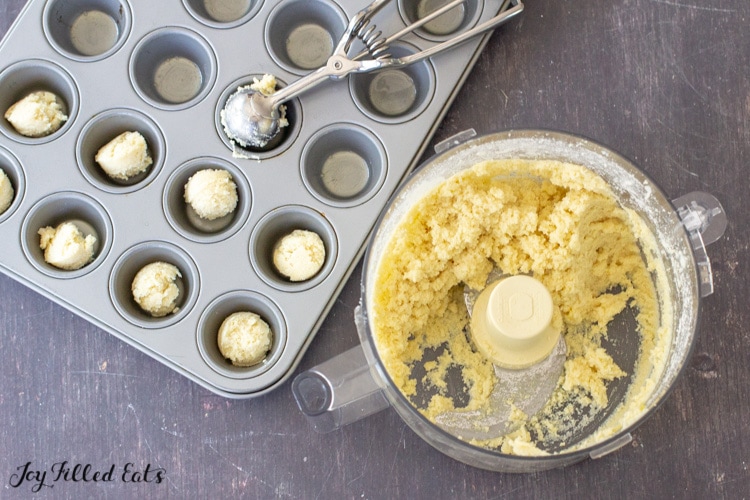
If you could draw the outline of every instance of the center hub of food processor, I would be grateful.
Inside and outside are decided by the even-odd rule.
[[[471,329],[474,341],[479,351],[495,364],[504,368],[515,369],[527,368],[545,359],[552,351],[559,340],[560,332],[552,326],[554,306],[550,292],[540,281],[530,276],[522,275],[506,277],[487,286],[477,297],[472,314]]]

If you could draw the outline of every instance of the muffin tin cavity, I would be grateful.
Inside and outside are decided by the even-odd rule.
[[[49,142],[61,136],[71,127],[77,115],[79,108],[79,92],[74,80],[66,70],[54,63],[44,60],[28,59],[13,64],[0,73],[0,115],[4,115],[11,106],[29,94],[36,91],[49,91],[56,95],[61,102],[67,119],[57,131],[42,137],[28,137],[18,133],[12,125],[4,118],[0,119],[0,131],[8,137],[20,143],[27,144],[39,144]]]
[[[254,79],[261,80],[264,74],[254,74],[234,81],[223,91],[218,100],[214,119],[217,132],[224,143],[236,157],[250,159],[267,159],[280,155],[292,146],[300,133],[302,118],[302,111],[298,99],[293,99],[283,104],[286,108],[286,118],[288,122],[288,126],[281,129],[275,138],[264,148],[244,148],[230,140],[224,129],[221,114],[229,97],[239,88],[254,84]],[[284,82],[277,78],[277,89],[285,86]]]
[[[21,226],[21,242],[24,253],[31,264],[39,271],[51,277],[64,279],[81,277],[97,268],[106,258],[112,245],[113,235],[113,226],[109,215],[106,211],[98,202],[86,195],[74,192],[60,192],[48,196],[35,204],[27,214]],[[56,227],[64,222],[72,222],[79,230],[83,236],[92,235],[96,237],[93,260],[78,270],[63,270],[49,264],[45,261],[44,252],[40,247],[40,240],[39,229],[49,226]]]
[[[450,38],[460,32],[467,30],[475,25],[482,13],[484,5],[482,0],[467,0],[427,23],[415,31],[420,37],[433,41],[442,41]],[[406,24],[414,23],[433,12],[448,4],[451,0],[398,0],[398,6],[401,16]]]
[[[423,60],[404,67],[386,69],[371,73],[354,74],[350,76],[350,91],[356,104],[363,113],[374,120],[384,123],[400,123],[405,122],[419,115],[429,104],[435,91],[435,74],[431,64],[428,60]],[[417,48],[403,43],[391,46],[389,52],[394,58],[398,58],[410,55],[417,52]]]
[[[387,171],[387,155],[381,142],[368,129],[349,123],[339,123],[324,128],[313,135],[303,149],[301,161],[301,174],[306,187],[316,198],[329,205],[339,207],[349,207],[358,205],[370,199],[382,187]]]
[[[251,187],[246,177],[238,167],[228,161],[218,158],[204,157],[190,160],[179,167],[172,173],[166,183],[163,196],[163,203],[167,219],[174,229],[184,237],[200,243],[213,243],[221,241],[236,233],[246,222],[250,212],[252,203]],[[215,169],[224,170],[230,173],[236,186],[238,200],[237,205],[233,212],[217,219],[209,220],[200,217],[184,199],[185,186],[190,178],[197,172],[205,169]]]
[[[320,284],[329,275],[335,264],[338,252],[338,244],[336,235],[332,225],[322,214],[307,207],[291,205],[278,208],[268,213],[259,221],[250,238],[250,259],[253,267],[262,280],[274,288],[284,291],[293,292],[306,290]],[[273,264],[273,255],[276,244],[282,238],[296,229],[308,230],[316,233],[323,241],[325,248],[325,260],[322,267],[315,276],[306,281],[292,282],[278,272]]]
[[[156,108],[168,110],[182,110],[195,105],[207,96],[213,86],[217,76],[217,60],[212,48],[202,36],[188,29],[175,27],[160,28],[149,34],[138,43],[132,54],[129,71],[131,81],[137,93],[147,102]]]
[[[117,51],[124,43],[130,32],[132,24],[131,8],[126,0],[51,0],[46,4],[43,16],[43,26],[45,35],[52,46],[63,55],[76,61],[96,61],[107,57]]]
[[[193,17],[200,22],[208,26],[215,28],[232,28],[243,24],[255,16],[263,4],[263,0],[183,0],[184,6]]]
[[[109,284],[110,297],[114,306],[120,315],[131,323],[143,328],[154,329],[162,328],[177,323],[190,313],[197,300],[200,288],[200,282],[198,268],[190,256],[182,249],[170,243],[159,241],[149,241],[135,245],[123,253],[118,259],[112,269]],[[134,278],[140,269],[153,262],[164,262],[176,266],[181,275],[175,282],[180,292],[176,304],[178,308],[174,313],[161,317],[154,317],[142,309],[134,300],[131,287]]]
[[[129,109],[122,108],[105,111],[93,117],[83,128],[78,138],[76,146],[76,157],[79,168],[86,179],[101,190],[112,193],[126,193],[135,191],[149,184],[158,174],[164,163],[166,155],[166,144],[163,132],[157,124],[149,117],[141,112]],[[147,170],[125,180],[118,179],[108,176],[95,160],[98,150],[110,141],[124,132],[138,132],[145,138],[148,150],[153,162]]]
[[[197,343],[201,354],[206,363],[214,370],[224,376],[231,378],[242,379],[255,377],[265,372],[277,363],[283,352],[287,343],[287,325],[281,310],[274,302],[267,297],[252,291],[239,290],[229,292],[217,298],[210,303],[203,312],[199,320],[197,330]],[[217,341],[218,330],[224,320],[233,313],[245,311],[251,312],[260,316],[269,326],[273,335],[272,345],[265,359],[259,363],[248,367],[235,366],[221,354]]]
[[[8,179],[13,190],[13,196],[12,200],[5,210],[0,213],[0,224],[11,217],[20,204],[25,192],[25,177],[22,166],[19,161],[11,152],[0,146],[0,168]]]
[[[293,0],[280,3],[271,13],[265,26],[265,42],[270,54],[279,65],[292,73],[300,75],[325,65],[328,59],[332,54],[336,43],[346,29],[347,20],[345,15],[335,3],[322,0]]]

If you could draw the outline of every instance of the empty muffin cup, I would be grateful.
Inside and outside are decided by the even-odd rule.
[[[302,113],[298,99],[293,99],[283,104],[286,110],[285,115],[288,122],[288,126],[281,128],[276,137],[264,148],[243,147],[230,139],[225,130],[222,119],[222,112],[229,97],[239,89],[253,84],[255,80],[259,81],[263,79],[264,74],[254,74],[234,81],[223,91],[218,100],[215,112],[215,126],[221,140],[233,153],[233,157],[248,159],[264,159],[276,156],[284,152],[292,145],[299,135],[301,129]],[[277,79],[277,88],[285,87],[284,82]]]
[[[0,169],[7,180],[8,185],[0,190],[0,224],[11,217],[21,203],[25,192],[25,177],[23,169],[18,158],[6,149],[0,146]],[[4,198],[9,193],[10,199]],[[13,192],[7,192],[8,188]]]
[[[189,314],[197,301],[200,285],[198,268],[193,260],[184,250],[173,244],[161,241],[148,241],[135,245],[123,253],[118,259],[112,269],[109,284],[110,297],[115,308],[122,317],[134,325],[150,329],[156,329],[175,324]],[[176,299],[174,312],[160,317],[155,317],[140,306],[133,296],[132,286],[137,273],[146,266],[158,262],[174,265],[179,273],[174,282],[179,292]]]
[[[208,26],[215,28],[233,28],[243,24],[255,16],[263,4],[263,0],[183,0],[184,6],[193,17],[200,22]]]
[[[168,27],[155,30],[143,38],[136,46],[131,57],[129,69],[130,78],[137,93],[147,102],[156,108],[168,110],[182,110],[195,105],[208,95],[216,79],[217,73],[217,64],[216,57],[209,43],[200,35],[192,30],[176,27]]]
[[[301,161],[301,174],[306,187],[316,198],[331,206],[348,207],[359,205],[370,199],[379,189],[385,180],[387,169],[387,156],[382,144],[373,133],[362,127],[347,123],[340,123],[331,125],[315,133],[310,139],[303,150]]]
[[[61,54],[71,59],[79,61],[96,61],[107,57],[115,52],[123,45],[129,34],[132,26],[132,17],[130,5],[127,0],[51,0],[46,4],[43,15],[43,30],[50,44]]]
[[[346,29],[347,21],[345,14],[337,4],[323,0],[293,0],[278,4],[270,14],[265,27],[265,41],[270,54],[279,65],[292,73],[300,75],[325,65],[328,59],[333,53],[335,45]]]
[[[461,32],[471,28],[478,22],[484,8],[484,0],[467,0],[449,10],[443,14],[426,23],[415,31],[418,36],[431,41],[444,41]],[[398,8],[402,18],[406,24],[412,24],[449,3],[451,0],[398,0]]]
[[[310,289],[325,280],[333,268],[337,257],[338,247],[336,234],[330,222],[320,213],[307,207],[294,205],[290,205],[275,209],[267,214],[260,220],[251,234],[249,250],[251,263],[257,274],[269,285],[279,290],[293,292]],[[324,260],[319,270],[309,279],[294,282],[279,272],[274,263],[274,254],[277,245],[282,238],[296,230],[310,231],[318,235],[323,242],[325,254]]]
[[[252,206],[252,196],[250,184],[243,172],[235,165],[223,159],[210,157],[192,159],[178,167],[170,176],[165,185],[163,196],[163,203],[167,219],[170,224],[176,231],[186,238],[201,243],[211,243],[221,241],[236,233],[247,221]],[[185,201],[185,188],[191,178],[198,172],[203,170],[225,171],[229,173],[234,184],[237,198],[236,206],[228,214],[211,219],[200,216],[190,204]]]
[[[66,117],[57,130],[36,138],[21,134],[6,118],[0,119],[0,132],[18,142],[26,144],[39,144],[51,141],[59,137],[69,129],[76,118],[79,108],[79,91],[73,79],[68,72],[58,65],[45,60],[29,59],[12,64],[0,74],[0,114],[4,115],[10,107],[31,93],[39,91],[47,91],[55,95],[62,108],[62,112]]]
[[[163,132],[157,124],[148,116],[138,111],[125,108],[107,110],[94,116],[83,128],[78,138],[76,146],[76,159],[79,168],[86,179],[101,190],[112,193],[127,193],[135,191],[147,185],[154,180],[163,166],[166,155],[166,144]],[[96,159],[98,151],[111,141],[126,132],[138,132],[145,140],[148,154],[152,161],[146,170],[124,179],[108,175]]]
[[[287,326],[281,309],[269,298],[256,292],[245,290],[238,290],[229,292],[216,298],[206,307],[199,320],[197,328],[197,343],[202,357],[211,368],[222,375],[231,378],[240,379],[256,377],[265,372],[277,363],[283,352],[287,342]],[[236,366],[222,354],[218,344],[218,333],[224,320],[233,314],[240,312],[248,312],[258,315],[271,329],[271,344],[264,358],[260,361],[250,366]]]
[[[63,279],[77,278],[86,274],[97,268],[106,258],[112,244],[113,236],[113,226],[110,218],[103,206],[89,196],[75,192],[60,192],[48,196],[37,202],[26,215],[21,227],[21,242],[24,253],[31,264],[38,270],[48,276]],[[70,222],[77,228],[83,238],[90,236],[95,238],[91,260],[77,269],[66,270],[48,263],[45,258],[45,251],[40,247],[41,239],[39,230],[46,227],[55,228],[66,222]]]
[[[350,76],[350,91],[357,106],[365,115],[381,123],[401,123],[412,119],[420,114],[428,105],[432,98],[435,88],[435,72],[429,60],[423,60],[404,67],[386,69],[371,73],[354,74]],[[403,57],[417,52],[417,48],[403,43],[390,47],[389,52],[394,58]]]

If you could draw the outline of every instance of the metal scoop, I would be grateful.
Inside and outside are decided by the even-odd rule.
[[[280,131],[280,117],[279,106],[285,102],[329,79],[341,79],[351,73],[365,73],[386,68],[402,67],[427,58],[453,47],[471,38],[494,28],[522,12],[524,6],[520,1],[509,9],[510,0],[503,0],[499,14],[485,22],[451,39],[435,45],[423,51],[400,58],[392,58],[387,52],[389,44],[457,6],[466,0],[455,0],[387,38],[383,38],[370,19],[391,0],[376,0],[356,14],[349,23],[345,32],[325,66],[318,69],[270,95],[266,95],[247,87],[240,88],[228,98],[222,113],[223,124],[227,136],[239,146],[262,150],[273,146]],[[353,43],[358,38],[368,49],[352,58],[347,55]]]

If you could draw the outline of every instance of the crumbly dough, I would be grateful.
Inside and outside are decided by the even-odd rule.
[[[324,264],[326,252],[324,243],[317,233],[307,230],[296,229],[279,240],[274,248],[273,257],[273,263],[277,270],[291,281],[296,282],[308,280],[317,274]]]
[[[217,341],[220,352],[226,358],[235,366],[246,367],[254,365],[264,360],[272,345],[273,335],[270,326],[257,314],[250,312],[243,311],[231,314],[223,321],[219,329]]]
[[[47,136],[57,131],[68,118],[65,113],[63,104],[54,93],[47,91],[34,91],[9,107],[5,113],[5,117],[19,134],[29,137],[36,138]]]
[[[81,268],[92,261],[96,246],[97,238],[91,234],[84,236],[76,225],[71,222],[64,222],[55,227],[48,226],[39,229],[38,233],[40,237],[40,247],[44,252],[44,261],[51,265],[64,270],[76,270]]]
[[[276,89],[277,82],[275,76],[270,74],[264,74],[262,78],[259,81],[257,78],[253,78],[253,84],[250,85],[250,88],[266,95],[270,95],[274,93]]]
[[[120,180],[126,180],[147,170],[153,163],[146,140],[138,131],[125,131],[100,148],[94,159],[109,177]]]
[[[177,279],[182,277],[178,268],[172,264],[158,261],[148,264],[139,270],[133,280],[131,287],[133,297],[138,305],[146,312],[152,316],[158,318],[174,313],[179,309],[177,305],[180,294]]]
[[[225,216],[233,212],[238,204],[238,197],[236,185],[230,173],[222,169],[205,169],[196,172],[189,179],[184,188],[184,199],[202,219],[213,220]]]
[[[376,347],[392,380],[429,420],[461,407],[468,412],[485,408],[496,381],[492,364],[474,349],[467,335],[469,318],[463,298],[464,285],[481,290],[494,268],[506,274],[531,274],[546,286],[562,316],[567,356],[561,381],[545,407],[537,415],[521,416],[510,434],[474,444],[511,454],[540,455],[572,449],[574,437],[609,406],[607,387],[613,381],[628,375],[616,364],[603,345],[609,322],[628,307],[636,311],[640,349],[636,372],[658,375],[657,363],[663,363],[664,356],[654,356],[650,351],[658,343],[666,349],[670,342],[658,340],[669,335],[660,323],[659,305],[651,272],[658,271],[638,247],[649,230],[636,214],[619,206],[605,180],[584,167],[551,161],[507,160],[482,162],[451,177],[416,202],[395,228],[378,264],[372,297],[368,306]],[[630,395],[621,403],[639,410],[593,433],[601,439],[632,423],[645,406],[642,376],[634,373],[628,394],[641,394],[642,401]],[[446,373],[459,369],[465,385],[460,405],[454,399]]]
[[[250,88],[265,95],[271,95],[276,92],[277,83],[276,76],[269,74],[264,74],[260,80],[253,78],[253,84],[250,85]],[[286,105],[280,105],[279,108],[279,124],[278,122],[279,129],[287,127],[289,124],[286,115]]]
[[[11,182],[6,173],[0,168],[0,214],[4,213],[9,207],[13,200],[14,196],[14,190]]]

